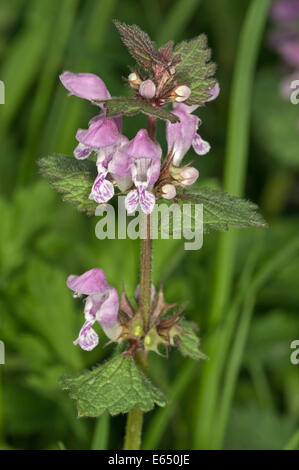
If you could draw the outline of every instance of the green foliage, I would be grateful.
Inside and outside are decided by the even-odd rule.
[[[259,143],[269,156],[284,166],[291,167],[298,167],[299,163],[298,138],[299,138],[298,121],[298,106],[291,103],[290,99],[281,95],[281,86],[282,78],[275,69],[271,68],[262,69],[256,79],[253,112],[253,126],[256,137]],[[284,124],[282,126],[282,119]]]
[[[174,52],[181,55],[182,59],[181,63],[177,67],[177,72],[176,79],[180,82],[187,84],[191,90],[191,94],[189,98],[185,103],[189,105],[196,104],[203,104],[210,96],[207,92],[215,85],[216,81],[215,79],[211,78],[215,72],[216,68],[216,64],[209,62],[211,55],[211,50],[207,48],[207,40],[206,35],[203,34],[189,41],[184,41],[177,45]]]
[[[79,211],[84,211],[88,214],[93,214],[96,208],[97,204],[93,201],[89,199],[89,196],[92,186],[97,174],[96,169],[96,165],[90,160],[79,161],[74,158],[63,155],[49,155],[51,156],[41,158],[38,163],[42,174],[48,179],[52,187],[63,193],[63,200],[74,204]]]
[[[173,114],[165,108],[161,108],[155,107],[150,104],[143,101],[131,98],[121,97],[110,99],[104,103],[104,106],[107,110],[107,116],[110,117],[120,115],[124,115],[131,116],[140,113],[157,118],[164,120],[168,120],[173,123],[177,122],[179,121],[178,117]]]
[[[154,44],[151,40],[147,33],[143,31],[136,25],[131,26],[120,22],[114,19],[114,22],[121,35],[123,41],[126,46],[131,54],[135,59],[145,70],[150,71],[152,65],[158,58],[158,52]]]
[[[127,413],[137,405],[144,412],[150,411],[156,404],[160,406],[165,406],[166,400],[164,394],[153,385],[148,378],[143,375],[133,360],[128,356],[119,355],[92,370],[84,373],[76,377],[63,377],[61,380],[62,389],[70,391],[70,396],[77,401],[78,413],[78,417],[99,417],[104,411],[108,411],[112,415],[116,415],[120,413]]]
[[[279,109],[271,107],[279,98],[279,77],[284,78],[277,59],[268,49],[266,37],[256,46],[264,1],[244,2],[221,0],[206,2],[195,0],[151,0],[150,4],[128,0],[89,0],[85,2],[42,0],[11,0],[0,4],[0,44],[1,78],[6,86],[6,104],[1,106],[0,207],[1,219],[0,242],[0,339],[5,342],[7,362],[0,368],[0,449],[58,449],[60,440],[67,449],[111,448],[118,449],[122,447],[124,416],[112,416],[108,444],[105,437],[107,426],[104,421],[97,426],[97,420],[78,420],[68,393],[60,391],[57,380],[63,373],[72,374],[108,357],[109,349],[100,347],[107,341],[98,329],[101,345],[89,354],[72,345],[83,321],[83,303],[73,301],[65,285],[66,277],[97,266],[109,273],[109,283],[120,289],[123,279],[132,300],[139,276],[138,264],[139,250],[138,242],[131,240],[98,240],[92,235],[96,220],[78,212],[71,205],[60,203],[56,194],[36,172],[36,159],[41,155],[57,152],[71,155],[75,144],[75,134],[98,109],[74,96],[69,99],[57,76],[64,70],[95,73],[102,78],[113,96],[122,95],[124,86],[120,78],[127,73],[128,58],[111,23],[112,17],[138,24],[161,45],[171,39],[176,42],[206,32],[213,45],[213,55],[219,64],[221,95],[212,105],[198,110],[206,135],[212,146],[212,155],[195,160],[201,176],[221,179],[222,170],[225,177],[224,189],[236,195],[243,192],[246,175],[246,197],[259,202],[272,171],[286,165],[293,178],[292,192],[288,183],[286,197],[268,230],[244,230],[238,241],[232,241],[238,256],[224,243],[221,248],[227,255],[217,263],[219,246],[215,244],[217,233],[204,238],[203,250],[186,252],[180,240],[154,240],[154,281],[156,288],[162,280],[168,302],[189,299],[188,318],[199,324],[203,332],[201,345],[211,360],[198,363],[173,352],[169,361],[150,353],[149,366],[154,383],[159,384],[169,397],[169,405],[155,409],[145,418],[144,445],[150,449],[188,449],[197,434],[196,448],[210,446],[219,425],[219,406],[226,382],[214,380],[218,370],[222,378],[232,357],[232,340],[228,345],[222,367],[223,348],[219,347],[221,337],[235,339],[239,333],[231,324],[231,312],[237,296],[249,289],[254,275],[285,248],[298,233],[299,228],[295,154],[284,141],[280,153],[271,145],[282,133],[294,145],[288,134],[294,122],[284,107],[297,114],[298,106],[282,101]],[[299,261],[297,250],[259,289],[244,352],[238,355],[239,366],[232,390],[232,405],[224,447],[230,449],[283,448],[299,426],[299,368],[289,362],[289,344],[298,328],[299,293],[298,289]],[[260,78],[266,65],[273,72],[272,99],[266,102],[259,92]],[[218,312],[224,290],[227,307],[217,329],[210,321],[215,318],[208,306],[216,299]],[[142,113],[124,121],[124,133],[131,138],[145,121]],[[248,3],[255,6],[245,35],[242,24]],[[249,121],[253,128],[254,145],[250,145],[249,166],[247,160]],[[236,50],[241,42],[243,53],[235,71]],[[270,200],[280,196],[276,186],[272,185]],[[211,335],[216,337],[215,350],[208,348]],[[158,122],[158,139],[162,137],[164,122]],[[252,262],[255,247],[261,247],[259,257]],[[257,68],[252,63],[257,50],[260,58]],[[223,160],[223,149],[226,144],[230,159]],[[228,108],[227,99],[231,93],[236,97]],[[200,419],[196,409],[196,401],[201,402]],[[271,93],[271,86],[264,86],[265,96]],[[228,146],[226,136],[228,121],[230,129]],[[212,282],[215,271],[218,281]],[[255,115],[250,112],[252,102]],[[211,407],[211,415],[204,413]]]
[[[262,216],[256,212],[257,206],[253,203],[219,190],[208,187],[200,187],[202,188],[178,191],[177,197],[180,203],[203,204],[203,219],[204,229],[207,233],[213,230],[227,231],[229,226],[243,228],[255,226],[256,227],[266,227],[267,225]]]
[[[204,359],[208,359],[206,355],[201,352],[199,348],[200,341],[196,333],[197,326],[191,322],[185,320],[181,320],[179,324],[183,331],[183,332],[175,336],[175,342],[180,351],[183,356],[196,360]]]

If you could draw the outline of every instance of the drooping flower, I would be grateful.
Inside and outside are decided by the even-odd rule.
[[[97,334],[92,327],[97,320],[101,325],[103,330],[110,339],[116,340],[120,333],[121,328],[117,321],[119,305],[118,293],[114,287],[108,285],[104,271],[98,268],[94,268],[86,272],[80,276],[74,275],[70,275],[67,280],[67,285],[74,293],[76,297],[86,295],[84,311],[85,321],[81,329],[78,337],[73,344],[77,345],[78,343],[83,350],[90,351],[97,346],[99,339]]]
[[[160,145],[152,140],[145,129],[141,129],[130,142],[119,149],[120,154],[122,154],[123,158],[127,158],[127,168],[136,189],[131,190],[127,195],[125,201],[125,206],[129,214],[134,213],[140,203],[141,210],[146,214],[150,214],[154,208],[155,202],[155,197],[150,189],[157,180],[160,173],[161,158],[162,152]],[[115,161],[112,162],[112,166],[115,162]]]

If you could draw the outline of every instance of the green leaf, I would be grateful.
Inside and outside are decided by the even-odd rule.
[[[104,106],[107,111],[107,117],[110,117],[120,115],[126,115],[130,116],[141,112],[147,115],[153,116],[159,119],[168,120],[173,123],[179,122],[178,117],[171,113],[171,112],[164,108],[155,107],[150,104],[143,101],[132,98],[120,97],[116,97],[108,100],[104,102]]]
[[[122,40],[135,60],[146,70],[149,71],[154,61],[158,60],[158,52],[154,44],[151,40],[147,33],[143,31],[136,25],[131,26],[120,22],[114,19],[114,23],[121,35]]]
[[[177,73],[175,77],[178,82],[182,82],[188,85],[191,90],[191,94],[189,98],[185,103],[189,105],[196,104],[203,104],[206,99],[210,97],[208,92],[216,83],[216,79],[210,78],[214,75],[216,68],[216,64],[209,62],[211,55],[211,50],[207,48],[207,37],[202,33],[201,35],[189,41],[184,41],[177,45],[174,52],[181,55],[182,60],[180,64],[176,67]]]
[[[179,203],[183,204],[187,203],[198,204],[203,204],[203,217],[204,231],[207,232],[214,230],[227,231],[230,226],[244,228],[255,226],[258,227],[267,227],[267,224],[261,215],[255,211],[259,207],[251,202],[229,194],[220,190],[207,187],[202,187],[197,189],[177,191],[177,198]]]
[[[51,185],[58,191],[64,193],[63,200],[74,204],[78,210],[87,212],[89,214],[93,214],[97,206],[96,203],[88,198],[94,181],[97,175],[96,166],[93,162],[89,160],[79,161],[72,157],[56,154],[41,158],[38,162],[40,168],[40,172],[48,179]]]
[[[180,320],[179,327],[183,328],[183,333],[179,333],[175,337],[175,342],[182,355],[197,360],[203,359],[207,360],[209,358],[205,354],[201,352],[199,348],[200,340],[197,335],[195,331],[197,328],[197,326],[191,322],[184,320]]]
[[[76,377],[62,377],[60,381],[63,389],[70,391],[70,396],[77,401],[78,417],[98,417],[106,410],[112,415],[116,415],[120,413],[127,413],[136,405],[144,412],[150,411],[156,404],[160,406],[165,406],[166,400],[164,394],[153,385],[148,378],[143,375],[134,362],[129,356],[119,355],[91,371],[88,371]]]
[[[255,135],[261,146],[269,155],[281,164],[287,167],[299,167],[298,138],[298,106],[292,104],[290,100],[281,96],[280,88],[281,86],[281,78],[273,67],[261,71],[258,76],[255,85],[254,91],[253,114],[253,127]],[[290,94],[293,91],[290,87]]]

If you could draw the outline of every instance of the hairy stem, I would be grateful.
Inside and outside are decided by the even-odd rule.
[[[151,227],[151,215],[144,215],[143,220],[143,235],[141,251],[140,270],[140,290],[139,305],[141,314],[143,319],[144,331],[146,332],[148,328],[151,305],[152,264],[152,250]],[[141,445],[141,439],[143,419],[143,413],[141,409],[136,406],[128,413],[124,446],[124,450],[139,450]],[[148,119],[148,132],[151,139],[155,140],[156,128],[156,119],[150,116]],[[136,354],[136,360],[143,372],[146,370],[147,356],[146,352]]]

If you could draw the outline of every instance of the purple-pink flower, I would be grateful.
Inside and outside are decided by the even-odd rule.
[[[123,155],[123,158],[127,159],[128,164],[127,169],[136,189],[131,190],[127,195],[125,201],[125,206],[129,215],[135,212],[139,204],[142,210],[145,214],[150,214],[154,208],[155,202],[155,196],[150,190],[159,177],[160,173],[162,150],[159,144],[151,139],[145,129],[141,129],[131,141],[126,145],[119,149],[119,153]]]
[[[128,192],[125,201],[125,206],[128,213],[133,214],[139,206],[145,214],[149,214],[153,211],[155,204],[155,196],[152,188],[160,177],[162,151],[160,145],[149,137],[146,129],[141,129],[131,141],[122,135],[122,116],[107,118],[106,113],[101,101],[110,99],[110,94],[102,80],[94,74],[65,72],[60,77],[61,82],[70,93],[99,105],[101,112],[90,120],[88,129],[79,129],[76,134],[78,144],[74,151],[74,156],[78,159],[86,159],[94,151],[97,155],[97,176],[93,184],[89,198],[99,203],[105,203],[111,199],[115,192],[114,187],[117,186],[121,192]],[[184,156],[192,146],[197,154],[202,155],[209,151],[210,145],[196,132],[201,122],[199,118],[192,113],[198,106],[188,106],[179,101],[185,101],[190,95],[191,91],[186,85],[180,85],[174,89],[176,98],[173,112],[181,121],[174,124],[167,122],[167,139],[169,152],[173,153],[172,167],[179,167]],[[174,197],[176,193],[175,184],[186,185],[193,184],[198,176],[198,171],[194,168],[189,167],[174,175],[174,184],[163,185],[162,195],[166,198]],[[147,99],[152,99],[156,92],[156,84],[151,80],[142,81],[138,74],[131,74],[129,78],[138,86],[140,95]],[[217,84],[209,91],[210,97],[205,101],[211,101],[219,95],[219,85]],[[92,338],[93,334],[89,324],[83,328],[85,336]]]
[[[67,280],[67,285],[74,293],[75,297],[80,297],[86,295],[84,311],[85,321],[77,339],[74,344],[79,344],[82,349],[89,351],[95,348],[98,344],[99,339],[97,334],[92,327],[96,321],[100,323],[107,336],[111,339],[116,340],[120,333],[121,329],[117,321],[119,305],[119,298],[116,289],[107,283],[106,276],[103,270],[98,268],[94,268],[86,272],[80,276],[74,275],[70,275]]]
[[[174,110],[171,112],[176,115],[181,121],[177,123],[170,123],[168,120],[166,127],[166,134],[168,146],[168,153],[173,152],[173,158],[172,162],[174,166],[179,166],[183,158],[192,146],[195,152],[199,155],[203,155],[209,152],[210,148],[210,144],[201,138],[197,131],[202,121],[195,115],[191,113],[199,107],[197,106],[189,106],[182,103],[174,104]],[[214,100],[219,94],[220,89],[218,83],[208,92],[211,96],[206,101],[206,102]]]

